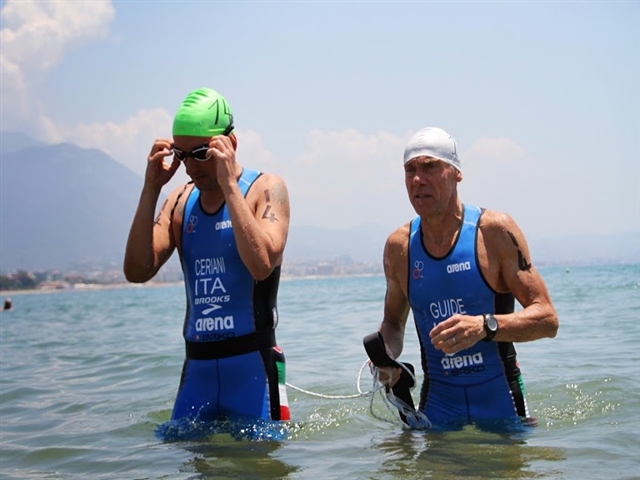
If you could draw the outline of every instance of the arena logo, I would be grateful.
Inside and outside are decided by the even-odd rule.
[[[451,274],[452,273],[456,273],[458,272],[471,270],[471,266],[469,261],[465,261],[467,262],[462,262],[448,265],[447,268],[447,273]]]
[[[462,368],[479,365],[483,365],[483,361],[482,352],[471,355],[446,356],[440,361],[444,370],[460,369]]]
[[[196,320],[195,324],[195,328],[197,332],[213,331],[234,329],[234,320],[233,316],[226,316],[224,317],[212,317],[200,318]]]
[[[223,221],[217,222],[215,224],[215,231],[225,229],[232,228],[232,224],[231,220],[227,220]]]

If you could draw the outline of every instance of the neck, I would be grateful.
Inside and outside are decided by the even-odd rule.
[[[200,188],[200,200],[203,210],[208,213],[214,213],[222,206],[225,201],[225,190],[218,180],[218,178],[211,182],[210,182],[207,188]],[[228,179],[232,182],[235,182],[236,186],[243,170],[241,166],[236,164],[235,174],[233,179]]]
[[[200,200],[201,206],[204,211],[209,214],[215,213],[221,207],[225,200],[223,193],[220,187],[216,185],[216,187],[214,188],[203,190],[200,191]]]
[[[453,203],[444,210],[440,212],[431,213],[426,215],[421,215],[421,228],[423,236],[424,246],[433,256],[442,256],[446,254],[454,244],[462,224],[463,212],[463,204],[457,199]]]

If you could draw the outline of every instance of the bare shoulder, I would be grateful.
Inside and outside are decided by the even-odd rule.
[[[383,268],[387,283],[387,293],[385,299],[385,319],[395,318],[399,320],[406,321],[406,317],[408,313],[408,301],[407,303],[409,264],[408,266],[409,248],[410,222],[399,227],[388,236],[384,249]]]
[[[532,261],[530,256],[529,247],[522,231],[515,221],[510,215],[503,212],[488,210],[482,216],[479,224],[478,249],[478,257],[483,271],[490,285],[498,291],[514,290],[514,278],[518,277],[518,272],[532,272]]]
[[[161,210],[161,214],[163,213],[168,216],[170,212],[174,210],[180,201],[185,201],[183,200],[187,198],[185,194],[192,188],[194,184],[189,183],[178,186],[174,189],[170,193],[166,198],[162,206]]]
[[[190,192],[194,185],[193,183],[190,182],[180,185],[173,190],[171,192],[167,197],[167,201],[173,205],[175,202],[186,194]]]
[[[497,233],[516,225],[514,220],[508,213],[486,209],[483,213],[480,219],[479,228],[488,233]]]
[[[408,248],[408,242],[410,231],[410,223],[406,223],[395,230],[389,235],[386,241],[385,247],[385,251],[389,251],[390,253],[395,254],[405,252]]]
[[[386,241],[384,249],[384,268],[387,273],[397,270],[406,264],[406,259],[408,258],[410,222],[399,227],[390,234]]]
[[[508,213],[492,210],[485,210],[480,220],[478,227],[480,231],[482,240],[489,251],[496,249],[501,252],[508,245],[517,245],[525,242],[524,236],[520,228],[512,217]]]
[[[263,193],[267,202],[283,203],[287,204],[289,200],[288,190],[285,182],[280,176],[269,173],[263,173],[256,181],[254,194],[261,194]]]

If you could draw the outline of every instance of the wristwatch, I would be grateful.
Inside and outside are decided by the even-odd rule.
[[[483,340],[487,342],[492,341],[498,331],[499,326],[497,321],[493,314],[487,313],[489,314],[484,314],[484,329],[487,335]]]

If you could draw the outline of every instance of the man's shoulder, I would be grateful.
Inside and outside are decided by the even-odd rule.
[[[501,230],[505,228],[516,224],[513,219],[508,213],[500,211],[488,209],[484,209],[480,218],[479,224],[479,228],[486,230],[491,230],[496,229]]]
[[[174,188],[169,194],[167,198],[172,199],[170,198],[175,198],[183,194],[189,189],[194,187],[194,183],[191,181],[188,182],[180,185]]]
[[[485,210],[478,225],[480,233],[478,239],[484,246],[487,252],[491,255],[504,251],[507,248],[515,244],[524,243],[525,240],[519,227],[511,216],[504,212],[492,210]]]
[[[282,177],[274,173],[261,171],[257,170],[249,169],[248,170],[256,172],[259,175],[256,179],[256,183],[264,185],[268,185],[279,184],[286,186],[286,184]]]
[[[169,205],[175,205],[179,201],[184,199],[185,195],[189,193],[194,186],[193,182],[187,182],[187,183],[180,185],[172,190],[167,197],[166,202]]]
[[[248,193],[247,198],[253,201],[258,201],[257,198],[265,198],[261,193],[266,192],[267,198],[285,204],[289,203],[289,195],[287,185],[281,177],[272,173],[260,172],[260,174],[255,180],[251,188]]]
[[[388,237],[386,243],[386,248],[390,248],[396,250],[408,249],[408,244],[410,232],[410,228],[411,222],[407,222],[394,230]]]

